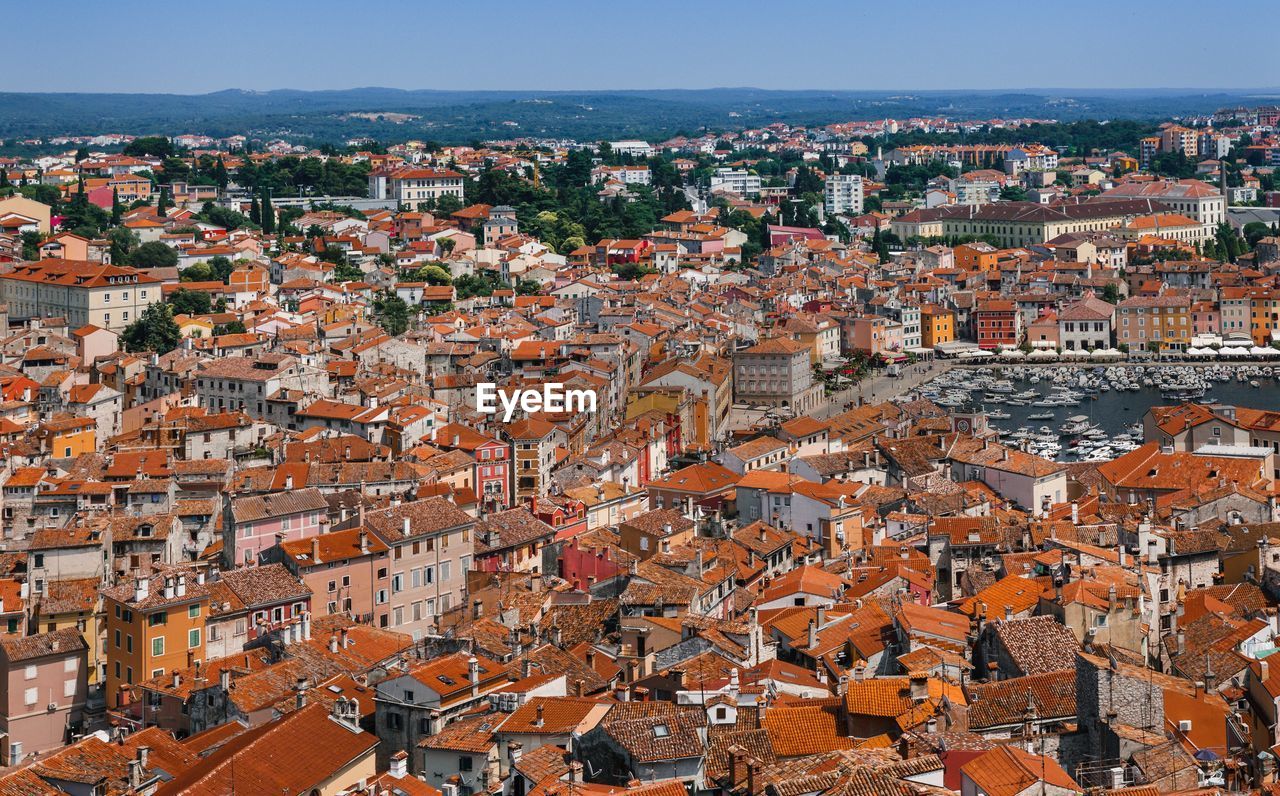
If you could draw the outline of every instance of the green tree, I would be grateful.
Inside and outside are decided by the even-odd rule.
[[[214,335],[238,334],[244,334],[247,330],[243,323],[238,320],[234,320],[225,324],[221,324],[214,327],[213,332]]]
[[[150,241],[139,246],[132,252],[131,263],[136,268],[149,268],[176,267],[179,259],[177,252],[165,244],[158,241]]]
[[[22,233],[21,237],[22,249],[22,256],[24,260],[33,261],[39,259],[39,248],[43,240],[39,232],[30,231]]]
[[[161,136],[149,136],[136,138],[124,147],[124,154],[134,156],[153,156],[163,158],[171,157],[174,153],[173,145],[167,137]]]
[[[263,188],[260,207],[261,217],[261,228],[264,233],[269,234],[274,233],[276,219],[274,209],[271,202],[271,195],[269,189]]]
[[[1018,185],[1006,185],[1000,192],[1000,199],[1007,201],[1027,201],[1027,193],[1025,189]]]
[[[212,302],[209,294],[202,291],[179,288],[170,294],[168,301],[175,315],[179,314],[194,315],[207,314],[212,311]]]
[[[201,261],[193,264],[182,270],[179,276],[181,282],[201,282],[212,281],[214,278],[213,270],[209,263]]]
[[[1112,304],[1117,304],[1120,298],[1120,293],[1118,284],[1114,282],[1109,282],[1103,287],[1102,299]]]
[[[261,215],[259,203],[256,194],[251,198],[251,202],[248,216],[250,221],[255,225],[261,225]]]
[[[156,206],[158,215],[162,217],[166,217],[168,209],[173,205],[169,195],[169,190],[167,186],[162,186],[159,193]]]
[[[226,191],[229,180],[227,169],[221,155],[218,156],[214,170],[214,179],[220,190]]]
[[[135,321],[125,328],[122,336],[126,350],[130,352],[151,351],[163,354],[173,350],[178,345],[181,335],[179,328],[173,318],[171,308],[164,303],[152,303]]]
[[[360,268],[346,261],[345,256],[342,261],[336,264],[332,274],[332,281],[338,283],[353,282],[363,280],[364,275]]]
[[[516,293],[522,296],[535,295],[540,293],[542,289],[541,284],[534,280],[526,279],[520,279],[517,283],[515,289]]]
[[[453,282],[449,271],[439,265],[427,264],[418,270],[417,275],[420,280],[426,282],[431,285],[440,286],[450,285]]]
[[[119,196],[118,188],[113,188],[112,203],[112,207],[110,219],[110,226],[120,226],[122,220],[123,210]]]
[[[115,265],[126,265],[131,262],[132,254],[139,244],[139,236],[128,228],[116,227],[108,232],[109,247],[111,263]]]
[[[405,301],[391,291],[385,291],[374,298],[373,304],[374,316],[381,327],[389,334],[398,335],[407,330],[409,319],[409,308]]]
[[[228,258],[221,255],[217,255],[210,259],[208,263],[212,273],[212,279],[225,283],[228,282],[231,273],[234,269],[234,263]]]

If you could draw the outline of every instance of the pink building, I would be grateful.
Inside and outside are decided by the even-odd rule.
[[[280,559],[291,572],[300,577],[313,593],[313,610],[316,615],[346,614],[366,622],[373,622],[375,593],[389,587],[388,568],[389,547],[380,540],[360,527],[285,542],[279,546]]]
[[[287,476],[284,492],[228,499],[223,525],[224,561],[229,568],[260,560],[263,552],[276,544],[278,537],[286,541],[319,535],[327,523],[327,503],[319,489],[313,488],[293,490],[292,476]]]
[[[70,742],[72,735],[83,730],[83,713],[87,697],[87,646],[80,631],[73,626],[34,636],[24,637],[0,636],[0,670],[6,673],[2,680],[0,728],[8,737],[0,753],[4,765],[15,765],[28,756],[52,750]]]
[[[1221,315],[1217,303],[1210,301],[1201,301],[1192,303],[1191,311],[1192,335],[1216,335],[1221,333]]]

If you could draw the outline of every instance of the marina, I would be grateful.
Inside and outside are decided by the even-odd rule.
[[[1142,418],[1151,407],[1189,402],[1260,408],[1274,407],[1280,397],[1280,365],[1158,365],[1036,366],[1018,365],[952,369],[925,384],[912,394],[926,398],[949,410],[981,411],[1002,442],[1055,461],[1106,462],[1143,444]]]

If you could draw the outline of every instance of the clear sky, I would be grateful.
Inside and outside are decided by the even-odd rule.
[[[1280,59],[1265,28],[1277,12],[1275,0],[1235,0],[1221,9],[1202,0],[1020,0],[907,0],[867,3],[860,0],[522,0],[380,0],[225,0],[213,3],[176,3],[145,0],[65,0],[61,2],[19,2],[5,8],[7,68],[0,91],[109,91],[199,93],[224,89],[333,89],[363,86],[451,89],[589,89],[738,87],[847,89],[1134,88],[1254,88],[1280,85]]]

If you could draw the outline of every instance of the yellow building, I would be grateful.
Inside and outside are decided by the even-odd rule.
[[[92,454],[97,450],[96,439],[97,422],[93,418],[85,417],[60,416],[47,421],[36,431],[36,436],[41,442],[42,450],[57,458],[70,458],[85,454]]]
[[[45,587],[45,593],[40,595],[33,608],[33,621],[39,633],[47,633],[66,628],[73,627],[80,631],[87,645],[87,665],[88,682],[92,684],[100,682],[105,664],[102,655],[104,618],[100,610],[101,598],[99,591],[102,582],[97,578],[70,580],[50,580]]]
[[[955,316],[954,311],[934,305],[923,305],[921,309],[921,343],[924,348],[932,348],[940,344],[955,341]]]
[[[1133,350],[1170,351],[1183,351],[1188,347],[1192,334],[1192,325],[1190,319],[1190,300],[1185,296],[1164,295],[1160,296],[1137,296],[1126,299],[1117,305],[1117,341]]]

